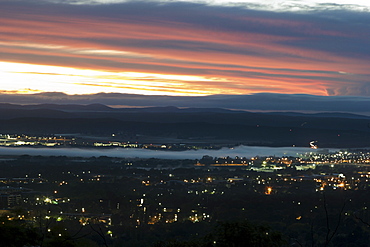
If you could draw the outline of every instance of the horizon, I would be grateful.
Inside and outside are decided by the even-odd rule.
[[[115,108],[134,108],[157,107],[176,107],[180,109],[185,108],[216,108],[237,111],[262,112],[293,112],[309,114],[322,113],[348,113],[367,116],[370,116],[370,98],[362,96],[319,96],[304,94],[287,94],[265,93],[259,93],[247,95],[217,95],[195,96],[178,96],[156,95],[125,94],[115,93],[101,93],[86,95],[70,95],[60,92],[47,93],[25,94],[0,94],[0,103],[23,105],[52,104],[69,104],[84,105],[99,104]]]

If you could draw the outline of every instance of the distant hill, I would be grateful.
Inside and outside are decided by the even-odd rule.
[[[88,111],[109,111],[113,110],[113,109],[107,106],[100,104],[79,105],[73,104],[47,104],[25,105],[18,105],[14,104],[0,103],[0,109],[26,110],[45,109],[52,110],[67,111],[71,112]]]
[[[73,119],[39,118],[17,118],[9,120],[0,120],[0,129],[2,133],[17,133],[40,134],[45,135],[57,133],[61,134],[66,133],[82,133],[88,135],[102,135],[109,136],[114,132],[122,140],[134,142],[134,141],[145,142],[145,137],[151,137],[157,143],[161,143],[163,138],[170,138],[179,142],[193,142],[222,143],[253,145],[278,146],[308,146],[309,141],[317,140],[321,147],[369,147],[370,132],[359,131],[355,130],[329,130],[310,128],[296,128],[234,124],[220,124],[199,122],[183,123],[162,123],[132,122],[122,121],[115,119],[81,119],[77,118]]]
[[[45,109],[52,110],[64,111],[69,112],[127,112],[211,112],[226,113],[245,112],[243,111],[234,111],[226,109],[218,108],[180,108],[172,106],[158,107],[143,107],[121,108],[115,108],[100,104],[76,105],[78,104],[45,104],[25,105],[21,105],[4,103],[0,103],[0,109],[25,110]]]
[[[90,104],[86,105],[72,104],[44,104],[22,105],[13,104],[5,103],[0,103],[0,109],[15,110],[29,110],[42,109],[55,110],[67,112],[106,112],[139,113],[146,113],[151,112],[158,113],[162,112],[163,113],[173,113],[177,112],[186,113],[252,113],[269,115],[290,116],[318,117],[328,117],[347,118],[366,119],[370,119],[370,116],[356,114],[336,112],[312,113],[290,112],[281,111],[277,112],[251,112],[239,110],[232,110],[220,108],[181,108],[173,106],[155,107],[139,107],[119,108],[115,108],[111,107],[101,104]]]
[[[87,105],[93,103],[99,103],[108,106],[131,106],[135,107],[139,106],[146,107],[152,106],[161,107],[171,106],[193,108],[217,108],[247,110],[276,111],[309,112],[341,112],[370,115],[370,98],[365,96],[325,96],[302,94],[297,94],[261,93],[242,95],[225,95],[189,96],[140,95],[136,94],[108,93],[101,93],[85,95],[70,95],[59,92],[45,92],[33,94],[4,94],[0,93],[0,102],[19,104],[76,104]]]
[[[83,105],[60,105],[56,104],[24,105],[0,104],[0,133],[22,133],[33,134],[76,133],[106,135],[113,133],[120,133],[121,138],[126,140],[143,141],[145,136],[149,136],[156,141],[160,143],[163,138],[170,138],[179,142],[184,141],[222,142],[229,143],[241,143],[252,145],[289,146],[293,145],[300,146],[307,146],[310,141],[317,140],[320,146],[327,147],[370,147],[370,121],[368,117],[351,114],[330,113],[308,114],[279,112],[269,113],[254,113],[242,111],[236,111],[214,108],[193,108],[161,107],[133,108],[114,108],[99,104]]]
[[[14,108],[12,109],[0,108],[0,119],[11,119],[18,118],[31,117],[35,117],[62,118],[70,118],[77,117],[77,115],[72,114],[68,112],[55,110],[51,109],[18,109]]]
[[[345,118],[364,119],[370,119],[370,116],[361,115],[357,114],[345,113],[335,112],[315,113],[308,113],[290,112],[267,112],[263,114],[273,115],[277,115],[294,116],[301,116],[320,117],[326,117]]]

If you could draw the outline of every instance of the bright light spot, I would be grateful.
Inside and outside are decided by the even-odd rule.
[[[46,203],[51,203],[53,201],[49,198],[45,198],[44,201]]]
[[[272,187],[267,187],[265,193],[267,195],[271,195],[272,191]]]

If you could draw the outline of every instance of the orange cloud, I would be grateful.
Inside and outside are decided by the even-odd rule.
[[[308,20],[293,21],[282,16],[272,18],[241,16],[232,16],[222,17],[231,27],[225,24],[218,27],[209,23],[197,23],[174,18],[159,18],[127,15],[107,17],[106,15],[96,16],[92,13],[63,13],[51,14],[47,11],[17,9],[10,15],[0,15],[0,53],[3,61],[77,68],[118,73],[123,72],[139,72],[182,77],[187,76],[198,76],[208,80],[188,80],[161,78],[115,78],[107,76],[105,86],[100,82],[79,83],[80,86],[116,89],[135,89],[149,90],[166,94],[178,93],[195,94],[246,94],[262,92],[299,93],[322,95],[344,93],[344,88],[355,93],[367,80],[369,61],[364,57],[349,56],[323,49],[318,49],[309,43],[318,39],[329,40],[334,37],[351,38],[350,34],[331,27],[319,27]],[[135,85],[122,86],[114,81],[119,79],[135,81]],[[305,46],[300,45],[303,39],[310,44]],[[103,80],[100,76],[90,80]],[[48,72],[36,71],[40,75]],[[280,28],[281,32],[273,31]]]

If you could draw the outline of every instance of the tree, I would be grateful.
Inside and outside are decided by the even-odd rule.
[[[253,247],[264,247],[268,246],[272,247],[276,247],[285,245],[285,242],[281,233],[274,231],[267,226],[255,224],[253,224],[247,221],[240,222],[219,222],[215,228],[215,229],[209,236],[212,243],[217,247],[242,247],[246,246]]]
[[[5,225],[0,225],[0,238],[1,246],[14,247],[30,246],[34,245],[38,245],[39,241],[38,241],[40,237],[37,231],[37,229],[23,226],[4,224]]]
[[[173,246],[182,247],[238,247],[276,247],[285,246],[286,242],[280,232],[275,231],[264,225],[253,224],[248,221],[242,221],[240,222],[218,222],[212,232],[205,237],[190,241],[183,241],[183,242],[176,240],[162,241],[157,243],[152,247],[175,247]]]

